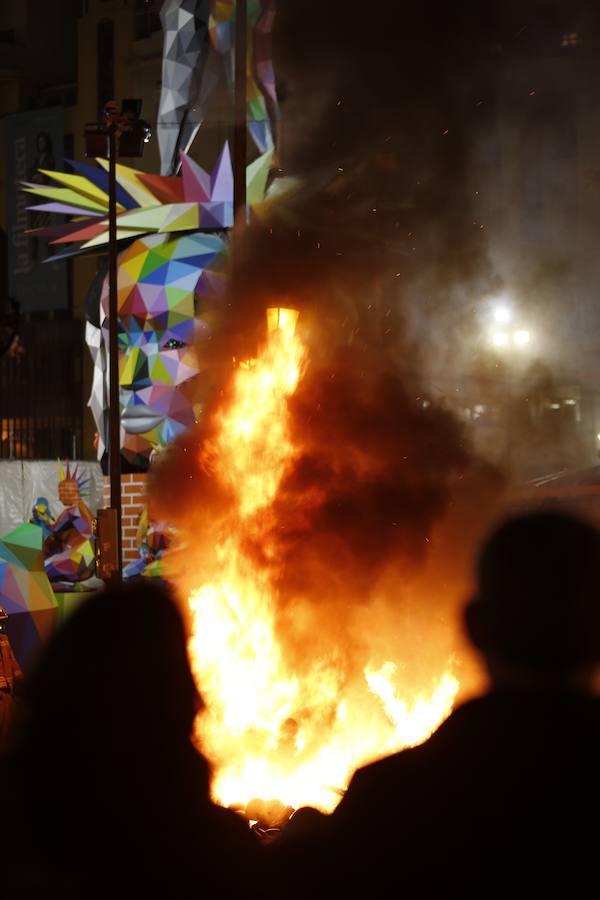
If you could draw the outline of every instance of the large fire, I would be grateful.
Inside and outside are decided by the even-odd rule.
[[[192,664],[208,709],[198,720],[203,749],[215,765],[214,796],[220,803],[246,802],[253,797],[276,798],[294,807],[309,804],[325,810],[333,809],[357,765],[424,740],[449,713],[459,687],[450,663],[423,684],[405,683],[395,660],[365,658],[358,675],[345,672],[335,653],[319,655],[299,672],[282,647],[277,611],[277,550],[269,538],[273,524],[272,507],[282,481],[300,452],[290,435],[288,403],[309,364],[307,349],[297,333],[297,311],[275,307],[268,310],[268,338],[256,357],[241,364],[235,370],[230,403],[219,411],[213,438],[201,447],[199,464],[221,483],[231,500],[212,535],[210,552],[198,552],[198,583],[188,598],[194,621],[190,647]],[[301,620],[305,635],[319,628],[318,616],[299,605],[293,614]],[[247,551],[248,540],[261,548],[263,563]]]

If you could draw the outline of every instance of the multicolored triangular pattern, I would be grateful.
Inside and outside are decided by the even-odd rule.
[[[169,234],[180,232],[225,230],[233,225],[233,176],[230,152],[226,142],[212,172],[208,173],[185,154],[181,153],[182,177],[151,175],[121,164],[116,165],[117,189],[117,240],[135,239],[150,233]],[[45,198],[46,202],[30,208],[41,211],[78,216],[77,221],[57,224],[33,230],[29,233],[49,238],[52,245],[77,245],[61,255],[67,256],[106,244],[108,240],[108,160],[98,159],[98,167],[75,163],[76,174],[48,170],[43,172],[57,184],[42,186],[28,182],[23,182],[23,190]]]
[[[49,581],[45,572],[42,546],[43,536],[42,528],[32,524],[22,524],[0,540],[0,604],[8,612],[7,631],[14,654],[21,668],[26,671],[34,661],[37,654],[57,622],[57,603]]]

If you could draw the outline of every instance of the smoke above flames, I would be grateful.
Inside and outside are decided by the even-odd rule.
[[[243,538],[244,553],[268,573],[277,597],[281,638],[300,666],[336,640],[350,654],[356,638],[343,633],[356,608],[370,609],[373,622],[396,616],[404,653],[411,642],[427,657],[427,634],[433,630],[441,659],[461,643],[456,612],[467,590],[472,552],[501,495],[503,476],[474,455],[463,429],[450,412],[432,400],[426,387],[431,346],[438,346],[458,295],[476,297],[499,281],[488,258],[485,233],[475,226],[469,171],[469,145],[485,124],[485,112],[473,114],[472,95],[485,84],[487,52],[498,24],[476,4],[437,4],[437,26],[420,4],[381,4],[375,17],[349,16],[346,3],[307,1],[281,5],[275,37],[275,63],[282,99],[279,168],[268,203],[233,243],[228,309],[221,331],[198,351],[214,385],[199,426],[173,444],[150,478],[152,509],[186,534],[185,545],[209,546],[233,500],[228,486],[200,464],[201,448],[214,442],[219,412],[230,402],[231,359],[252,356],[265,334],[265,307],[279,304],[301,309],[299,328],[309,352],[304,374],[288,404],[290,436],[296,451],[269,509],[269,524]],[[180,581],[190,587],[195,573],[186,571],[187,550],[173,556]],[[299,605],[309,611],[297,628]],[[386,612],[374,611],[383,596]],[[306,654],[308,628],[313,652]],[[202,565],[194,554],[193,570]]]
[[[341,673],[342,680],[356,678],[368,662],[398,661],[409,681],[428,686],[459,654],[463,689],[476,675],[463,643],[458,612],[468,590],[472,553],[484,527],[488,526],[501,497],[503,480],[499,472],[472,455],[462,427],[448,411],[422,402],[390,362],[381,360],[373,347],[323,347],[324,335],[305,326],[308,354],[301,380],[287,403],[287,437],[293,449],[271,501],[243,522],[238,515],[239,500],[229,478],[210,461],[231,396],[228,384],[213,400],[196,430],[177,440],[150,473],[151,512],[175,524],[181,537],[166,566],[185,598],[214,571],[215,548],[229,528],[238,529],[237,545],[247,564],[264,579],[275,602],[275,628],[288,665],[298,675],[326,659]]]
[[[263,738],[260,703],[251,727],[254,753],[265,755],[312,721],[292,753],[296,770],[329,732],[350,744],[380,716],[390,719],[452,671],[467,694],[482,677],[462,635],[459,611],[469,591],[474,549],[504,503],[504,475],[475,454],[463,426],[428,390],[430,349],[445,342],[439,325],[453,315],[455,298],[479,295],[498,280],[488,257],[485,233],[474,225],[469,176],[469,143],[482,121],[468,113],[471,80],[485,77],[490,34],[488,17],[481,13],[476,25],[447,3],[435,8],[448,19],[432,32],[427,14],[385,5],[376,22],[349,18],[341,2],[284,4],[275,37],[282,97],[279,171],[266,204],[232,242],[229,288],[220,329],[197,349],[207,377],[202,388],[203,415],[197,426],[171,444],[149,473],[150,515],[174,524],[178,537],[165,563],[187,609],[206,608],[222,595],[232,615],[220,631],[238,635],[241,647],[262,612],[276,641],[282,667],[269,692],[280,701],[276,728],[281,740]],[[262,384],[267,333],[265,311],[269,306],[299,309],[297,383],[276,398],[273,417],[251,422],[253,410],[231,415],[244,393],[243,376]],[[259,473],[267,487],[263,499],[246,509],[240,497]],[[345,776],[375,749],[368,741],[361,752],[347,755]],[[230,745],[224,729],[213,745],[235,756],[241,727]],[[263,650],[264,629],[251,638],[258,663],[271,651]],[[364,703],[369,689],[383,699],[379,713]],[[427,322],[436,333],[420,340],[414,321]],[[376,745],[380,753],[398,746],[385,734]],[[344,727],[342,711],[350,696],[356,701]],[[252,613],[244,612],[245,591],[252,595]]]

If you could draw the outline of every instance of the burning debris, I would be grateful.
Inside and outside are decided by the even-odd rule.
[[[267,337],[255,358],[240,361],[223,393],[193,435],[173,445],[152,476],[153,504],[162,516],[175,489],[185,498],[177,517],[180,539],[166,564],[191,612],[190,654],[207,709],[199,724],[203,749],[216,765],[215,796],[225,804],[274,795],[293,808],[309,803],[323,809],[334,807],[354,768],[364,761],[424,740],[450,711],[459,687],[455,662],[456,642],[449,600],[461,567],[446,554],[444,531],[457,489],[468,481],[474,467],[457,425],[448,414],[410,401],[398,377],[376,368],[355,368],[337,357],[311,359],[311,336],[297,328],[297,310],[269,308]]]
[[[483,229],[474,229],[473,192],[467,176],[469,139],[477,127],[463,79],[473,52],[468,28],[449,55],[443,27],[432,49],[430,21],[416,5],[410,8],[410,49],[397,53],[397,30],[352,18],[338,3],[282,10],[283,30],[276,41],[287,58],[287,108],[283,108],[280,181],[250,227],[234,237],[229,301],[230,319],[201,354],[217,388],[205,402],[199,426],[175,441],[149,477],[152,513],[175,524],[180,538],[165,563],[190,617],[190,654],[207,709],[197,724],[203,749],[215,764],[214,794],[223,804],[246,803],[253,797],[278,797],[284,806],[334,808],[356,765],[426,738],[448,714],[457,696],[480,675],[463,642],[455,612],[469,589],[471,549],[494,513],[501,486],[499,475],[474,457],[458,421],[431,398],[422,402],[425,353],[417,340],[419,317],[441,323],[460,290],[468,302],[494,280]],[[393,43],[393,52],[380,54],[367,36],[345,42],[337,29],[364,29]],[[314,29],[321,16],[336,28],[338,56],[331,56],[327,28]],[[306,48],[318,56],[307,67]]]

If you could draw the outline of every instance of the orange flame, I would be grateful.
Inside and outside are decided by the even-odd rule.
[[[217,526],[211,553],[203,552],[200,585],[190,593],[189,602],[193,617],[193,634],[189,645],[193,668],[208,707],[198,723],[203,749],[215,765],[214,796],[220,803],[246,802],[253,797],[276,798],[294,807],[310,804],[328,811],[335,806],[354,769],[366,761],[425,739],[450,712],[459,684],[449,670],[421,691],[410,685],[401,690],[394,663],[366,660],[362,672],[352,678],[332,659],[313,659],[309,673],[297,674],[277,637],[277,592],[272,579],[278,563],[266,537],[272,520],[270,509],[283,479],[300,452],[290,438],[288,401],[296,389],[307,364],[307,351],[296,331],[297,311],[274,306],[267,311],[268,340],[256,359],[239,366],[235,372],[231,404],[219,413],[215,438],[201,449],[200,463],[227,488],[234,502]],[[265,558],[262,567],[244,550],[249,536],[261,548]]]

